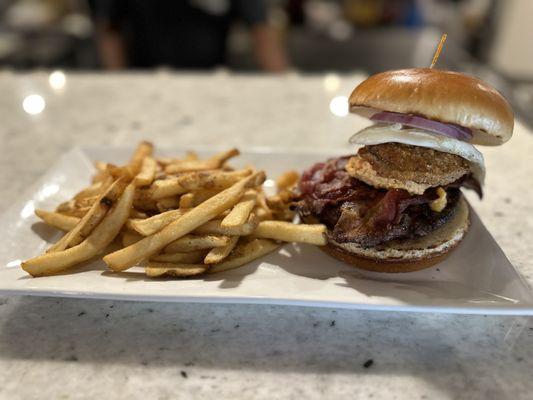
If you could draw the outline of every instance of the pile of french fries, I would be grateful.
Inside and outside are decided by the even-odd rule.
[[[32,276],[44,276],[59,273],[106,253],[113,241],[118,241],[123,248],[103,256],[103,260],[112,271],[120,272],[135,266],[143,267],[148,277],[186,277],[229,270],[246,264],[275,250],[283,242],[296,242],[326,245],[325,225],[292,224],[294,215],[290,208],[292,188],[300,178],[294,170],[284,174],[277,179],[278,193],[268,198],[262,188],[266,174],[251,167],[235,170],[227,165],[228,160],[240,154],[235,148],[200,160],[194,152],[188,152],[184,158],[155,158],[153,144],[141,141],[127,165],[119,166],[102,162],[95,162],[96,172],[90,185],[52,212],[36,209],[35,213],[43,222],[66,233],[43,254],[22,263],[22,268]]]

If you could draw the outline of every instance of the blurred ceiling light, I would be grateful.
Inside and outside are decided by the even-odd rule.
[[[66,83],[66,76],[64,72],[58,70],[51,73],[48,80],[50,85],[52,89],[59,90],[63,89],[65,87]]]
[[[345,96],[335,96],[331,101],[329,107],[332,114],[339,117],[343,117],[347,116],[349,111],[348,102],[348,98]]]
[[[34,115],[41,113],[44,109],[46,105],[44,98],[41,96],[36,94],[32,94],[24,98],[22,105],[25,112],[29,114]]]
[[[338,90],[340,86],[341,80],[340,82],[340,78],[337,74],[331,73],[330,73],[325,76],[323,83],[324,85],[324,89],[329,92],[334,92]]]

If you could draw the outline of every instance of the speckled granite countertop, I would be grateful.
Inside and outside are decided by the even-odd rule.
[[[170,304],[41,298],[0,298],[0,399],[43,399],[117,398],[122,399],[260,398],[485,399],[530,399],[533,395],[533,319],[521,318],[373,312],[251,305]],[[343,77],[338,88],[322,77],[268,77],[213,75],[83,75],[68,74],[66,88],[56,92],[48,86],[48,74],[15,75],[0,72],[0,208],[5,208],[60,155],[75,145],[125,145],[146,137],[160,145],[212,145],[317,147],[348,150],[347,139],[364,121],[355,116],[339,117],[330,114],[329,103],[334,96],[348,94],[360,76]],[[485,200],[469,199],[512,262],[533,286],[533,162],[533,136],[519,123],[512,140],[501,148],[481,148],[486,157],[488,173]],[[47,100],[44,112],[35,116],[26,115],[20,106],[24,97],[32,93],[39,93]]]

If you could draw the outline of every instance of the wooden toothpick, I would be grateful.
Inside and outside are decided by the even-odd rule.
[[[441,38],[438,46],[436,50],[431,64],[429,68],[433,68],[437,62],[438,59],[442,50],[445,40],[446,42],[447,35],[448,34],[444,33]]]

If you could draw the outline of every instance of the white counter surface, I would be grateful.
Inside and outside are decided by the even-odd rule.
[[[533,397],[533,319],[525,318],[374,312],[251,305],[170,304],[0,296],[0,399],[65,399],[104,398],[109,399],[274,398],[460,399],[529,399]],[[204,145],[249,147],[258,146],[334,149],[344,148],[350,153],[347,138],[366,122],[354,116],[337,117],[329,111],[329,101],[337,95],[347,95],[361,77],[345,75],[338,90],[326,91],[323,77],[274,77],[174,74],[169,73],[112,75],[68,74],[65,89],[56,92],[48,86],[48,73],[20,75],[0,72],[0,209],[5,209],[63,153],[75,145],[133,145],[144,137],[160,146]],[[499,148],[480,148],[486,158],[488,174],[483,202],[468,195],[487,227],[531,286],[533,281],[533,135],[518,123],[512,141]],[[21,106],[24,97],[35,92],[43,96],[47,106],[40,115],[26,115]]]

